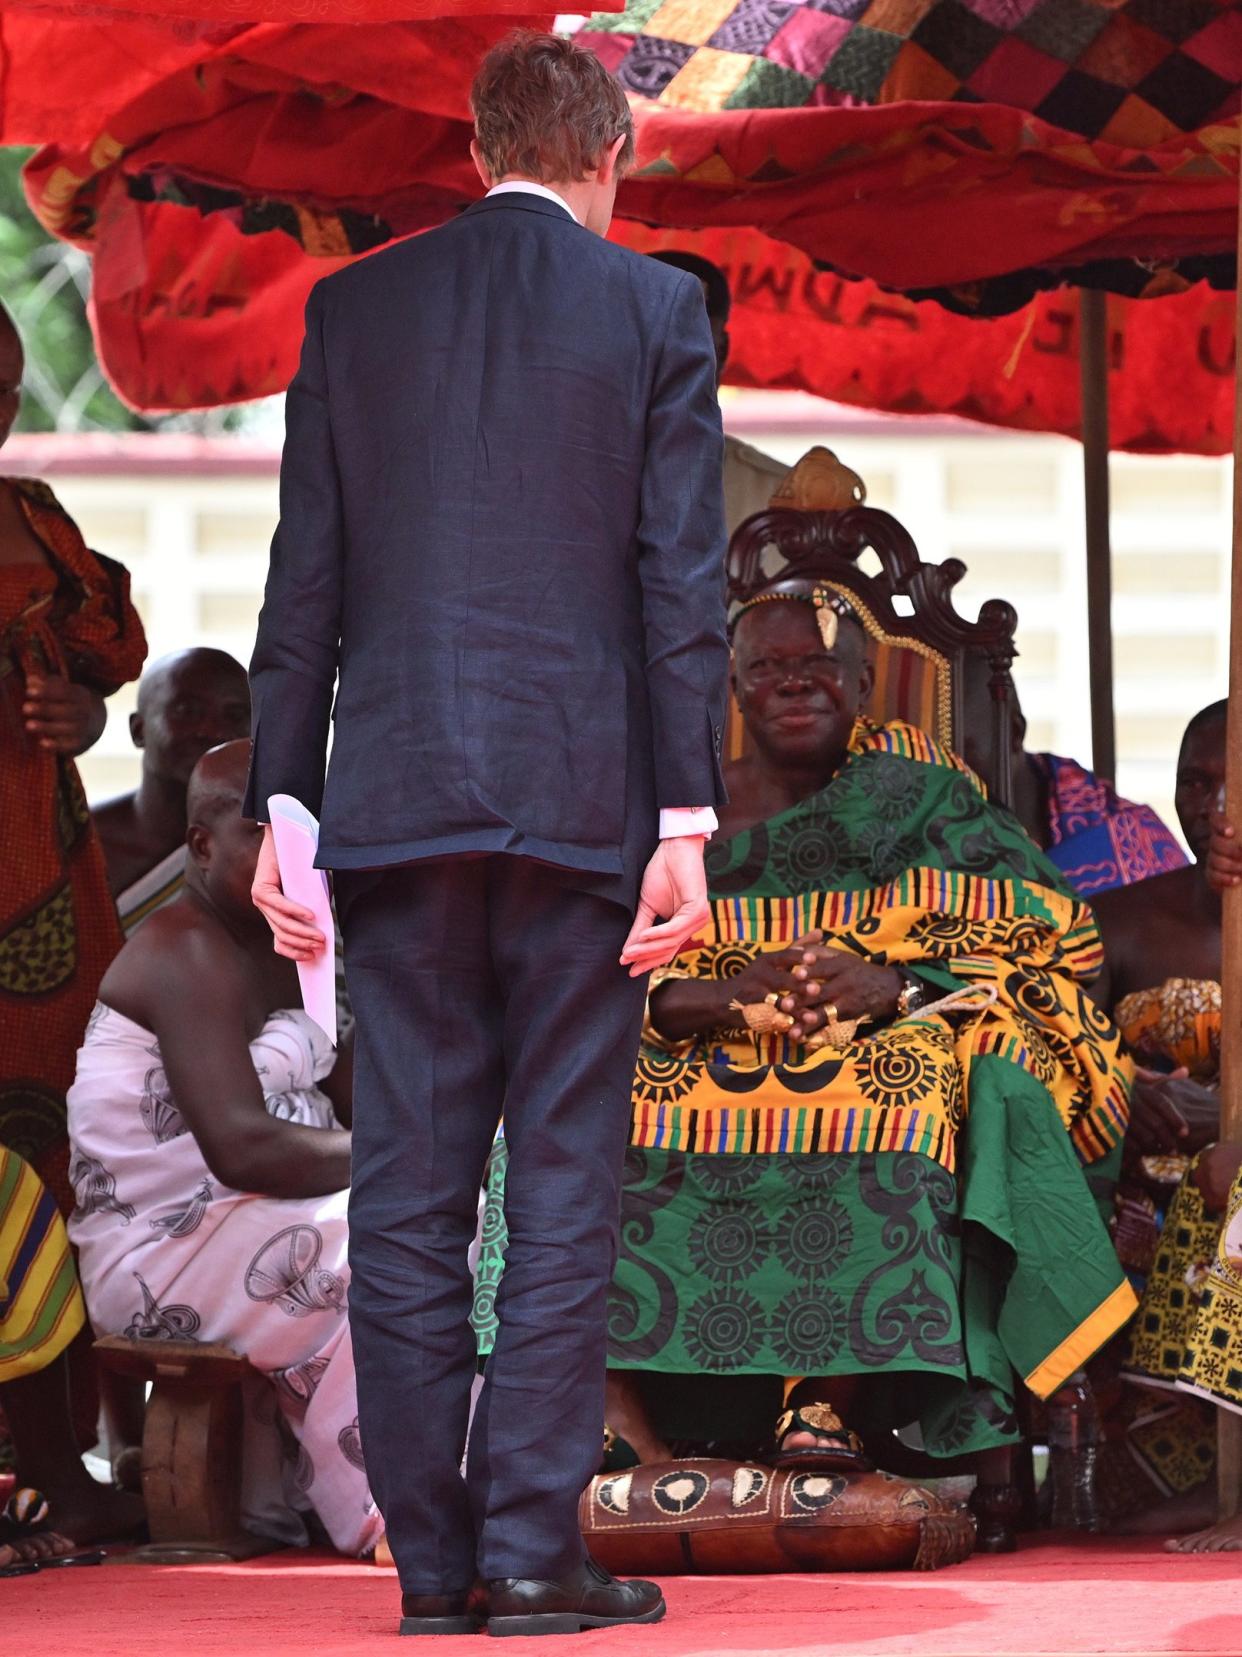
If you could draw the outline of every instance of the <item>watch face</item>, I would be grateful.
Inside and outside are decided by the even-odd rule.
[[[901,996],[901,1001],[906,1012],[917,1010],[925,1004],[927,997],[923,985],[911,979],[906,979]]]

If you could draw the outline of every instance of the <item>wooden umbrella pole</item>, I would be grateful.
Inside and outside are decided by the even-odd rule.
[[[1221,1141],[1242,1140],[1242,887],[1228,889],[1223,896],[1222,932]],[[1226,807],[1230,822],[1242,828],[1242,394],[1235,371],[1235,411],[1233,477],[1233,507],[1226,797]],[[1242,1503],[1242,1417],[1221,1409],[1218,1424],[1218,1487],[1221,1518],[1233,1518]],[[1242,285],[1235,276],[1237,291],[1235,342],[1242,341]],[[1242,276],[1242,196],[1240,192],[1238,236],[1238,274]]]
[[[1113,669],[1112,596],[1109,475],[1109,421],[1107,297],[1102,291],[1079,289],[1081,400],[1081,429],[1084,475],[1089,670],[1092,735],[1092,765],[1097,774],[1114,781],[1116,770]]]

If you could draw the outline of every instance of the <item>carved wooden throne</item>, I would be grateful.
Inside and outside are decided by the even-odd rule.
[[[822,581],[842,589],[861,618],[869,638],[877,679],[868,710],[877,720],[901,719],[924,729],[940,743],[960,751],[965,733],[967,676],[987,686],[990,727],[983,752],[989,753],[991,794],[1002,805],[1010,804],[1013,690],[1010,670],[1015,654],[1016,609],[996,598],[984,604],[976,622],[965,621],[954,608],[952,592],[967,570],[958,558],[935,564],[923,562],[908,531],[890,513],[858,503],[827,511],[776,504],[744,521],[731,538],[727,566],[730,613],[773,581],[798,578]],[[779,493],[789,499],[842,499],[839,478],[852,479],[845,500],[862,493],[861,483],[826,451],[814,449],[792,472]],[[730,710],[725,753],[733,759],[745,751],[746,734],[735,704]],[[879,573],[867,573],[858,562],[870,549],[879,561]],[[808,466],[813,472],[810,488],[798,483]]]

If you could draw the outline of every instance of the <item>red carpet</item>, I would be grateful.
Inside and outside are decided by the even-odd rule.
[[[632,1652],[655,1657],[710,1657],[735,1652],[757,1657],[1076,1657],[1242,1657],[1242,1554],[1187,1558],[1164,1555],[1156,1543],[1038,1541],[1011,1558],[982,1558],[933,1574],[671,1579],[666,1584],[670,1615],[660,1627],[584,1635],[550,1648],[562,1653]],[[180,1657],[180,1653],[264,1657],[425,1650],[475,1657],[484,1652],[531,1650],[529,1645],[502,1647],[480,1637],[414,1648],[393,1638],[398,1605],[394,1574],[319,1556],[284,1552],[235,1567],[185,1569],[113,1565],[0,1581],[0,1634],[5,1652],[46,1652],[65,1657]]]

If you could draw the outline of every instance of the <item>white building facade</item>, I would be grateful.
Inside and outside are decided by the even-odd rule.
[[[1082,474],[1080,448],[1066,439],[1003,433],[951,420],[913,421],[859,415],[798,395],[724,394],[727,429],[790,464],[814,443],[825,443],[866,480],[869,503],[892,511],[908,528],[926,560],[957,556],[968,566],[957,604],[969,616],[988,597],[1007,597],[1019,612],[1017,682],[1030,724],[1030,745],[1090,760]],[[278,449],[243,439],[137,435],[124,437],[14,437],[5,449],[5,470],[45,477],[95,547],[127,564],[154,656],[193,644],[213,645],[249,659],[277,509]],[[1228,463],[1222,460],[1115,456],[1112,471],[1118,784],[1124,794],[1151,802],[1170,822],[1176,747],[1188,716],[1226,691],[1231,507]],[[112,698],[108,730],[81,767],[93,799],[133,786],[138,764],[126,731],[133,686]]]

